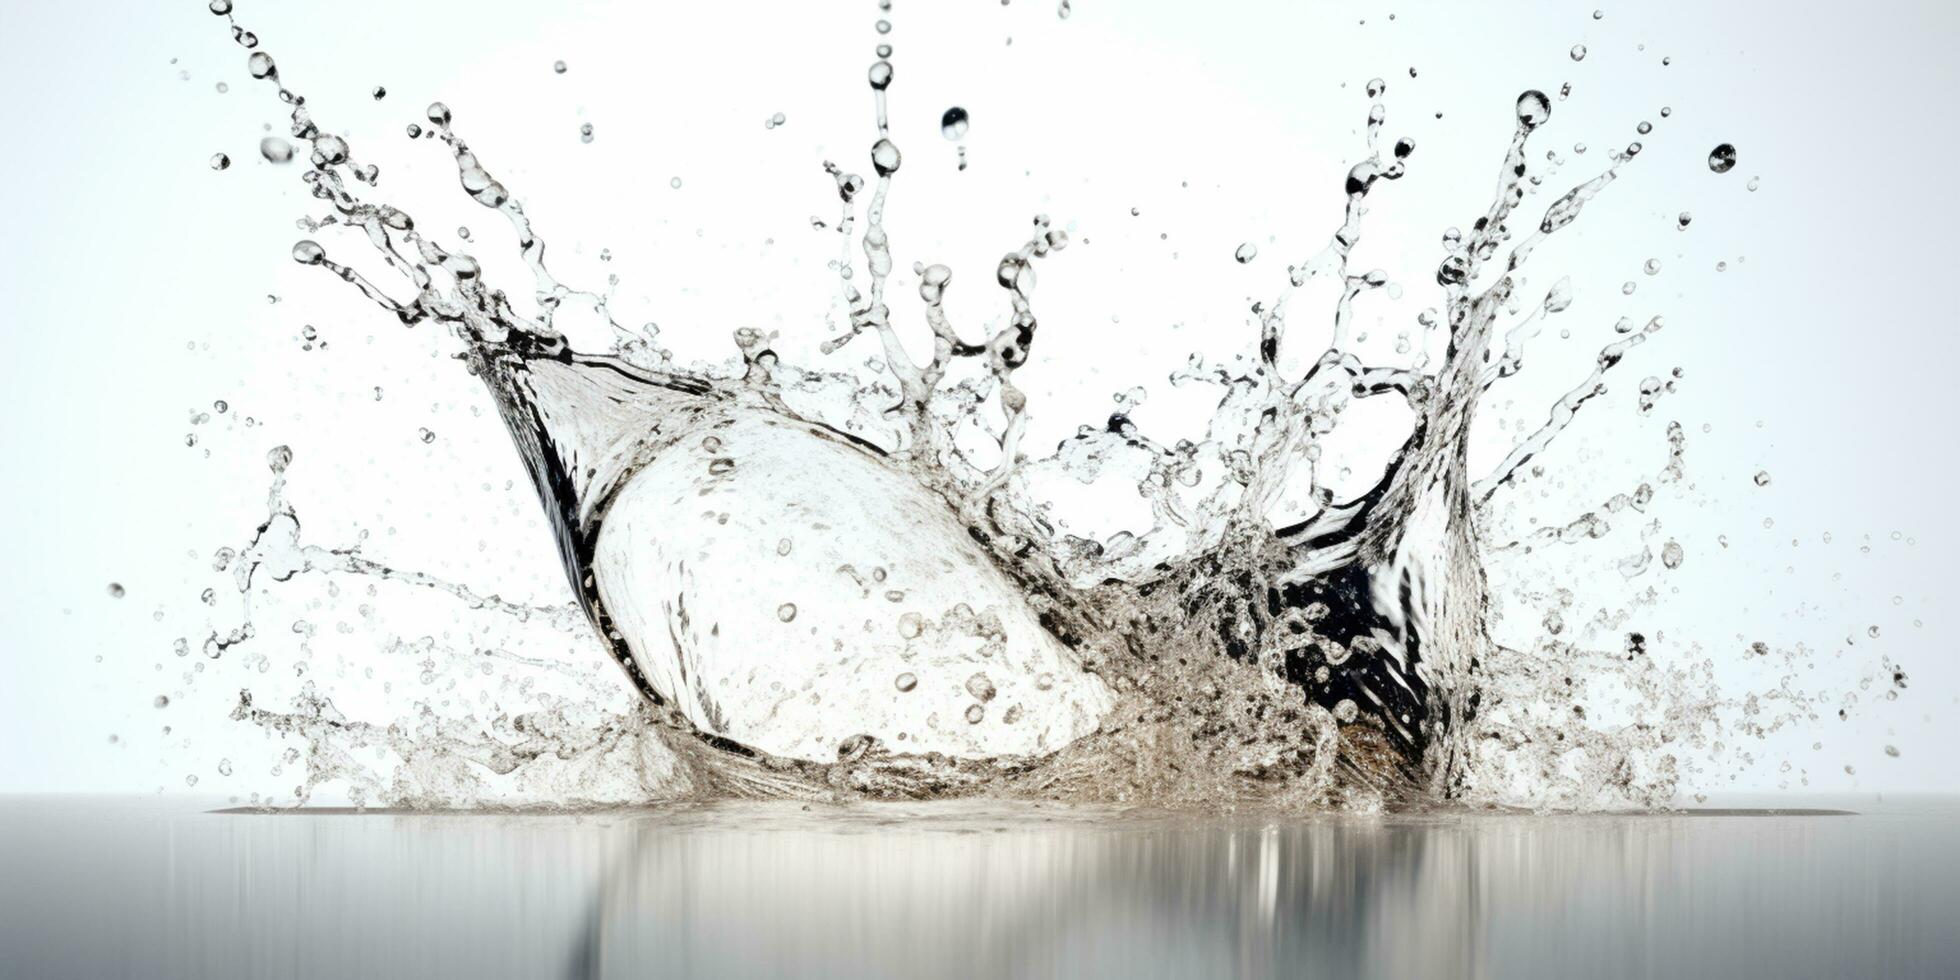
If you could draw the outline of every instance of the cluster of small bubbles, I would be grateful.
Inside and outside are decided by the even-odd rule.
[[[116,582],[110,582],[107,588],[107,592],[110,597],[119,599],[124,597],[126,593],[124,586]]]
[[[594,136],[594,129],[591,123],[585,123],[580,126],[580,133],[581,141],[585,143],[592,143]]]
[[[918,681],[916,675],[910,672],[904,672],[897,675],[893,683],[899,692],[909,692],[916,688]]]
[[[964,137],[968,130],[970,121],[968,112],[962,107],[954,106],[945,110],[941,119],[941,133],[944,138],[951,141],[956,141]]]
[[[436,438],[436,434],[430,429],[424,427],[418,429],[418,437],[421,442],[425,444],[432,444]]]
[[[1736,149],[1732,144],[1722,143],[1711,150],[1708,159],[1708,166],[1711,171],[1718,174],[1726,173],[1733,169],[1737,159]]]
[[[1233,256],[1239,264],[1246,264],[1256,258],[1258,251],[1256,245],[1250,242],[1246,242],[1239,245]]]
[[[777,618],[784,623],[788,623],[794,620],[798,611],[797,606],[793,603],[786,602],[779,605],[776,611]]]
[[[766,119],[764,124],[766,129],[772,130],[784,125],[786,121],[786,115],[781,112],[776,112]]]
[[[230,165],[230,158],[225,154],[221,152],[214,155],[209,159],[210,167],[214,170],[221,171],[227,169]]]
[[[1581,44],[1574,44],[1570,50],[1570,56],[1572,60],[1576,62],[1583,61],[1587,54],[1587,49],[1585,45]]]

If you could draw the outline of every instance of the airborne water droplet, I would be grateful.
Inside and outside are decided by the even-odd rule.
[[[776,613],[777,617],[781,622],[786,623],[792,622],[796,617],[798,610],[796,604],[785,602],[778,606]]]
[[[1737,157],[1736,149],[1732,144],[1722,143],[1714,148],[1710,153],[1708,159],[1708,166],[1711,171],[1718,174],[1728,173],[1734,167]]]
[[[944,139],[956,141],[964,137],[969,127],[969,117],[966,109],[958,106],[954,106],[945,110],[941,120],[941,130]]]
[[[274,136],[267,136],[260,141],[259,149],[262,157],[269,162],[276,164],[282,164],[290,162],[294,153],[292,145],[284,139]]]
[[[1233,255],[1239,264],[1247,264],[1257,256],[1257,247],[1250,242],[1240,244]]]
[[[565,74],[568,69],[567,63],[562,60],[558,60],[553,63],[552,70],[557,74]]]
[[[897,146],[888,139],[881,139],[872,147],[871,156],[875,171],[881,176],[889,176],[899,169],[902,158]]]
[[[894,683],[899,692],[911,692],[918,684],[916,675],[910,672],[904,672],[896,676]]]
[[[1519,124],[1528,131],[1536,128],[1548,120],[1551,112],[1549,101],[1543,92],[1533,89],[1520,94],[1516,104],[1516,113]]]
[[[1581,44],[1574,44],[1570,50],[1570,59],[1576,62],[1583,61],[1587,54],[1587,49],[1585,45]]]
[[[210,165],[213,170],[221,171],[227,169],[230,165],[230,159],[225,153],[219,153],[210,158]]]

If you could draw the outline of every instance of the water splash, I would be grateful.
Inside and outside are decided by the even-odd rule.
[[[882,383],[787,364],[755,330],[736,332],[737,368],[679,367],[653,334],[618,324],[606,296],[559,282],[522,206],[461,138],[440,101],[409,131],[445,145],[465,193],[506,220],[533,282],[528,310],[484,279],[479,261],[422,230],[404,209],[369,199],[380,172],[319,126],[252,35],[233,22],[251,76],[276,86],[311,165],[301,177],[332,213],[311,223],[316,235],[340,226],[364,239],[392,278],[377,283],[309,237],[291,255],[344,281],[405,324],[443,324],[496,403],[548,515],[576,605],[535,608],[300,540],[298,517],[282,493],[290,452],[275,452],[269,518],[232,564],[239,593],[300,574],[363,575],[436,590],[476,608],[577,631],[587,621],[641,700],[623,711],[570,702],[487,724],[422,707],[417,727],[350,721],[312,683],[286,712],[241,694],[233,717],[308,744],[306,783],[345,782],[359,799],[415,804],[611,802],[718,794],[973,792],[1175,804],[1257,800],[1359,806],[1442,798],[1657,804],[1672,797],[1683,747],[1708,742],[1725,707],[1706,667],[1658,668],[1635,632],[1623,650],[1583,650],[1551,628],[1525,650],[1495,642],[1487,558],[1599,537],[1611,516],[1652,501],[1647,484],[1570,523],[1502,544],[1482,532],[1489,506],[1605,388],[1602,378],[1663,327],[1624,323],[1591,370],[1489,473],[1469,471],[1468,435],[1485,392],[1522,369],[1528,343],[1573,300],[1565,280],[1521,313],[1522,268],[1541,244],[1570,225],[1642,150],[1633,142],[1533,218],[1518,212],[1543,177],[1529,172],[1527,143],[1553,112],[1544,92],[1522,93],[1492,199],[1465,232],[1450,229],[1434,276],[1441,302],[1417,324],[1443,353],[1370,364],[1359,355],[1354,305],[1390,277],[1348,268],[1371,194],[1406,173],[1415,143],[1382,144],[1385,84],[1370,82],[1365,158],[1346,175],[1344,220],[1257,313],[1245,355],[1217,364],[1193,358],[1172,380],[1217,389],[1205,438],[1162,445],[1129,419],[1141,391],[1043,456],[1023,447],[1029,400],[1013,379],[1034,350],[1036,265],[1069,243],[1044,215],[994,269],[1010,315],[995,334],[970,340],[945,311],[950,267],[915,264],[932,349],[921,358],[900,341],[885,294],[896,259],[884,212],[904,159],[888,127],[889,46],[866,72],[875,115],[870,179],[826,163],[839,200],[838,292],[850,320],[825,353],[871,338]],[[1326,441],[1350,406],[1379,397],[1404,405],[1412,424],[1379,477],[1361,493],[1338,495],[1323,471]],[[1048,477],[1090,482],[1130,479],[1156,517],[1150,530],[1093,540],[1056,529],[1035,490]],[[1302,373],[1281,371],[1295,296],[1316,283],[1334,286],[1333,338]],[[575,351],[553,322],[568,305],[593,310],[616,336],[610,353]],[[1814,715],[1811,699],[1786,692],[1781,713],[1763,719],[1752,696],[1746,726],[1757,734]],[[1641,723],[1592,728],[1584,710],[1605,686]],[[255,637],[248,608],[243,626],[205,641],[208,658]],[[1671,423],[1663,482],[1680,481],[1685,435]],[[373,748],[402,760],[391,778],[353,760]],[[965,135],[965,110],[942,116],[947,139]],[[485,789],[487,775],[518,778],[519,788]],[[1685,560],[1669,541],[1662,564]]]

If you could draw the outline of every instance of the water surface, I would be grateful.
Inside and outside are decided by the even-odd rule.
[[[670,809],[541,814],[219,811],[181,802],[14,796],[0,802],[0,941],[9,977],[559,976],[1092,976],[1889,977],[1952,976],[1960,961],[1952,917],[1960,886],[1960,800],[1783,799],[1776,810],[1729,808],[1670,813],[1566,815],[1447,812],[1383,815],[1197,815],[974,801],[891,804],[722,803]]]

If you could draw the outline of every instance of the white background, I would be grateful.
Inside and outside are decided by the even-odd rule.
[[[1762,679],[1734,661],[1751,640],[1817,651],[1800,685],[1850,684],[1883,653],[1912,676],[1903,698],[1778,736],[1763,758],[1798,760],[1815,791],[1960,789],[1950,594],[1952,304],[1954,16],[1946,4],[1637,3],[1497,4],[1146,3],[1082,0],[1066,21],[1048,3],[902,1],[894,12],[893,136],[906,154],[889,215],[905,298],[914,259],[954,266],[952,311],[970,337],[1004,309],[991,266],[1046,211],[1076,242],[1039,267],[1043,333],[1027,371],[1040,447],[1107,411],[1109,393],[1143,383],[1153,398],[1137,419],[1162,440],[1192,435],[1204,416],[1162,382],[1191,350],[1230,353],[1251,337],[1247,315],[1338,223],[1341,176],[1361,155],[1368,78],[1388,80],[1386,136],[1416,139],[1410,177],[1375,193],[1356,267],[1389,269],[1404,297],[1373,296],[1359,317],[1379,352],[1431,302],[1440,231],[1486,209],[1519,90],[1575,86],[1533,146],[1568,158],[1550,190],[1590,176],[1643,118],[1658,125],[1625,177],[1532,264],[1528,297],[1570,275],[1577,297],[1511,389],[1492,393],[1479,459],[1491,459],[1561,391],[1582,376],[1616,316],[1665,314],[1669,327],[1610,378],[1613,394],[1563,438],[1516,512],[1562,522],[1659,469],[1665,420],[1684,422],[1693,490],[1654,512],[1690,557],[1677,573],[1649,572],[1671,642],[1711,658],[1741,689]],[[278,103],[200,1],[21,5],[7,14],[0,299],[6,329],[4,667],[0,667],[0,790],[153,790],[197,765],[156,737],[172,639],[224,620],[197,602],[214,548],[243,541],[263,512],[265,449],[291,443],[302,513],[326,543],[368,532],[370,555],[544,603],[563,597],[554,555],[489,407],[432,330],[409,331],[285,256],[309,207],[298,173],[258,160],[263,125],[285,129]],[[868,171],[874,3],[241,2],[239,12],[322,123],[383,169],[383,192],[432,229],[469,224],[496,279],[523,293],[492,215],[464,199],[440,150],[401,135],[435,97],[538,223],[563,278],[596,286],[617,272],[621,320],[654,320],[684,359],[729,357],[735,327],[781,330],[785,356],[812,364],[832,297],[836,239],[809,226],[836,213],[823,158]],[[1685,381],[1648,419],[1633,413],[1636,382],[1680,365]],[[937,120],[954,103],[973,114],[964,174]],[[1631,535],[1554,570],[1580,580],[1639,546]],[[1787,778],[1765,763],[1700,788],[1771,788]],[[222,698],[174,720],[223,744]],[[1724,140],[1741,149],[1737,170],[1717,178],[1700,161]],[[1295,334],[1324,336],[1324,306],[1301,302]],[[336,256],[358,255],[356,242],[322,239]],[[1603,604],[1633,591],[1607,575]],[[1245,240],[1261,253],[1242,267],[1231,254]],[[302,351],[307,323],[330,344]],[[191,426],[219,398],[231,412]]]

